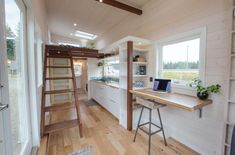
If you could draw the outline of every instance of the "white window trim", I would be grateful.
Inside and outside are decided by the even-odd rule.
[[[156,70],[155,76],[160,78],[161,76],[161,72],[163,67],[162,58],[162,47],[167,44],[173,44],[178,42],[196,38],[200,38],[200,45],[199,62],[200,60],[199,67],[199,78],[203,81],[201,82],[205,83],[205,74],[206,68],[205,70],[206,51],[206,42],[207,38],[206,34],[207,32],[206,27],[202,27],[202,28],[195,29],[195,30],[179,34],[174,36],[168,37],[164,39],[156,41],[155,44],[156,54],[155,59],[156,57],[155,64],[155,72]],[[192,90],[189,86],[180,84],[177,84],[173,83],[172,86],[174,88],[187,89]]]

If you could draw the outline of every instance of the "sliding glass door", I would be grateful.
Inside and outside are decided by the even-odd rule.
[[[2,96],[7,103],[2,103],[9,106],[2,115],[3,115],[3,119],[2,123],[4,128],[3,131],[5,139],[10,139],[10,141],[5,143],[5,145],[10,145],[14,155],[24,155],[29,154],[32,146],[31,141],[31,130],[29,108],[28,80],[27,68],[26,35],[26,9],[24,4],[22,0],[5,0],[5,2],[2,1],[0,5],[4,3],[5,9],[5,22],[5,48],[0,46],[4,60],[0,62],[0,66],[2,67],[0,71],[3,77],[5,76],[7,78],[1,80],[1,83],[5,88],[0,91],[7,91],[6,95]],[[8,148],[5,147],[7,152]],[[3,72],[5,68],[6,72]]]

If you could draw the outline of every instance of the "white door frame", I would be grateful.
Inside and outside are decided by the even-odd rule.
[[[1,9],[0,16],[0,63],[1,61],[0,70],[1,70],[0,75],[0,83],[3,87],[4,88],[0,88],[1,97],[2,101],[2,104],[8,104],[9,102],[9,98],[3,96],[9,96],[8,92],[8,85],[7,70],[6,65],[7,67],[6,57],[6,53],[5,55],[6,49],[6,42],[5,37],[6,39],[5,32],[5,2],[4,0],[0,0],[0,11]],[[0,125],[3,126],[2,130],[3,128],[2,134],[4,135],[3,138],[3,152],[0,152],[0,153],[4,153],[8,155],[12,155],[13,153],[11,137],[11,125],[9,119],[10,121],[10,112],[8,108],[1,112],[0,112],[2,117],[2,121]],[[5,127],[8,126],[9,128]]]
[[[1,9],[0,16],[0,84],[3,85],[3,88],[0,88],[0,92],[2,97],[2,103],[5,104],[9,104],[9,95],[8,76],[8,72],[7,68],[8,64],[7,65],[6,45],[5,24],[5,0],[0,0],[0,11]],[[31,123],[30,116],[29,105],[28,84],[27,63],[28,59],[27,54],[27,41],[26,37],[27,33],[26,24],[27,16],[26,11],[26,7],[24,4],[23,0],[15,0],[17,4],[18,4],[20,9],[23,8],[24,14],[24,44],[24,52],[25,50],[24,57],[24,67],[25,73],[24,73],[26,80],[25,78],[26,90],[26,109],[28,117],[27,119],[28,127],[29,132],[27,133],[28,139],[27,144],[24,146],[27,148],[23,148],[24,152],[23,151],[21,155],[30,154],[32,147]],[[0,122],[0,126],[3,126],[3,130],[4,140],[3,138],[4,144],[4,150],[6,155],[13,155],[12,137],[11,132],[10,110],[8,108],[1,112],[3,122]],[[3,152],[2,152],[0,149],[0,153],[5,153]]]

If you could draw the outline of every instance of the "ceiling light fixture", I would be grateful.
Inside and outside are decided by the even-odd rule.
[[[81,45],[77,44],[70,43],[60,42],[57,44],[62,45],[68,45],[76,47],[81,47]]]
[[[76,23],[73,24],[76,28],[77,24]]]
[[[102,3],[103,1],[104,0],[100,0],[98,1]]]
[[[89,33],[81,31],[76,31],[74,35],[78,37],[85,38],[83,39],[93,40],[97,38],[98,36],[94,34]]]

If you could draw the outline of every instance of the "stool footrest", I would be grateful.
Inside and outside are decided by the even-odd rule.
[[[138,127],[144,126],[150,123],[152,124],[150,125],[153,125],[158,128],[160,129],[161,127],[151,122],[145,122],[147,123],[140,124]]]
[[[151,122],[148,122],[141,124],[136,128],[138,128],[144,132],[149,135],[153,135],[163,130],[161,127]],[[142,128],[140,127],[147,125],[149,124],[153,125],[159,129],[160,130],[155,131],[150,133]]]

